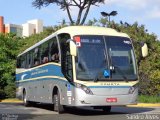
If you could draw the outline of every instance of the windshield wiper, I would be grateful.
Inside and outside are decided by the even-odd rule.
[[[98,71],[95,76],[94,81],[95,82],[97,82],[99,79],[99,75],[101,72],[102,71]]]
[[[127,83],[128,81],[128,79],[123,71],[117,66],[115,66],[113,65],[114,68],[118,68],[116,69],[118,70],[120,74]]]
[[[94,80],[94,82],[96,82],[100,79],[104,77],[106,78],[104,79],[110,78],[110,71],[105,68],[101,69],[96,73]]]
[[[112,66],[117,69],[118,72],[119,70],[120,75],[123,77],[124,81],[128,82],[128,79],[123,71],[117,66]],[[97,72],[94,79],[94,82],[96,82],[102,77],[99,77],[101,73],[102,75],[102,71],[101,70]],[[112,70],[112,72],[113,72],[113,71]]]
[[[102,72],[104,68],[99,70],[98,69],[98,73],[97,71],[94,79],[94,82],[96,82],[104,76],[102,75],[101,77],[101,73],[102,74],[104,73]]]
[[[109,55],[110,61],[110,63],[112,66],[111,65],[112,69],[109,69],[113,72],[115,69],[113,68],[117,68],[117,69],[125,81],[128,82],[128,79],[125,74],[119,67],[119,66],[114,65],[112,61],[112,57],[110,56]],[[111,48],[110,51],[111,53]]]

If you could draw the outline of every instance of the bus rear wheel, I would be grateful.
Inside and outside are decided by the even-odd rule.
[[[54,111],[58,112],[60,114],[64,112],[64,106],[60,104],[60,94],[57,90],[57,93],[53,95],[54,107]]]

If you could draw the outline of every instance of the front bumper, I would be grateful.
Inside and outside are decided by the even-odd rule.
[[[85,92],[81,90],[77,90],[75,96],[76,97],[72,99],[72,104],[70,105],[77,106],[107,106],[126,105],[137,104],[138,89],[137,91],[136,89],[133,93],[133,94],[117,95],[110,95],[108,96],[104,95],[106,96],[100,95],[89,95],[85,93]],[[115,98],[118,100],[115,102],[107,102],[106,98],[107,99],[108,98]]]

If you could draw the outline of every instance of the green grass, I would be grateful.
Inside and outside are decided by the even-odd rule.
[[[139,95],[138,100],[138,102],[143,103],[160,103],[160,96],[151,96],[143,95]]]

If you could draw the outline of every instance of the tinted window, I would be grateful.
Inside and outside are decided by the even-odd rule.
[[[58,45],[56,37],[52,38],[49,42],[49,47],[50,55],[49,53],[50,58],[49,56],[49,61],[54,62],[59,62],[59,54]]]
[[[41,46],[41,63],[44,64],[42,63],[47,63],[49,60],[49,45],[47,41],[45,44],[44,42]]]
[[[40,64],[40,49],[38,47],[33,50],[34,51],[33,54],[33,66],[36,66]]]
[[[65,42],[69,39],[70,39],[70,35],[68,34],[61,34],[57,36],[59,37],[58,38],[60,42],[61,54],[61,58],[62,72],[67,79],[71,81],[73,78],[72,61],[72,58],[70,54],[69,48],[69,44]]]

